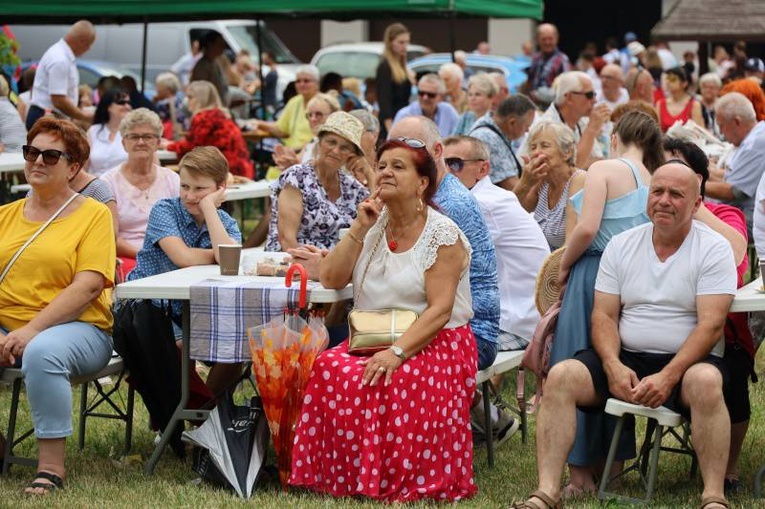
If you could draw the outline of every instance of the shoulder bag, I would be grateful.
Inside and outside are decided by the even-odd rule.
[[[26,241],[16,252],[10,260],[3,271],[0,275],[0,283],[2,282],[12,266],[27,247],[53,222],[74,199],[80,195],[75,193]]]
[[[355,355],[368,356],[392,346],[418,318],[418,314],[412,310],[399,308],[387,308],[375,310],[362,310],[353,308],[348,315],[349,325],[349,353]],[[369,256],[358,289],[354,289],[354,303],[357,302],[365,279],[373,258],[385,234],[385,228],[383,227]]]

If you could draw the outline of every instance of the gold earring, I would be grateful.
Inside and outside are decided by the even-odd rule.
[[[423,202],[421,198],[418,199],[418,204],[416,210],[417,212],[421,212],[424,208],[424,206]]]

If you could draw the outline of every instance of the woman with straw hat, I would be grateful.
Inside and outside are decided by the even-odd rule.
[[[315,246],[320,249],[330,249],[338,242],[340,229],[347,228],[355,217],[357,205],[369,196],[370,191],[351,175],[340,169],[355,157],[362,156],[361,137],[364,129],[361,122],[346,112],[339,111],[330,115],[318,131],[318,141],[314,153],[314,159],[303,164],[298,164],[286,170],[272,186],[271,209],[271,219],[265,251],[283,251],[303,245]]]

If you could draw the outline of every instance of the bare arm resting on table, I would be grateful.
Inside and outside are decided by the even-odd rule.
[[[98,298],[105,286],[105,279],[103,275],[94,271],[83,271],[75,274],[71,283],[30,321],[25,325],[5,335],[0,334],[0,365],[14,363],[16,358],[21,357],[27,344],[39,333],[52,326],[77,320],[92,301]]]
[[[290,185],[285,185],[279,194],[277,209],[278,218],[277,216],[278,239],[282,250],[298,247],[297,237],[304,208],[302,196],[301,192],[296,188]]]
[[[181,237],[174,236],[168,236],[159,240],[159,245],[175,265],[182,268],[197,265],[204,265],[219,263],[218,246],[222,244],[235,244],[239,242],[229,236],[218,215],[217,210],[225,199],[225,187],[223,186],[201,199],[199,205],[204,217],[204,221],[207,226],[211,241],[212,249],[195,248],[187,246]]]

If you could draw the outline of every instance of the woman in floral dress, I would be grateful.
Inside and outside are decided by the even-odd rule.
[[[357,205],[369,196],[369,190],[350,174],[340,169],[357,158],[364,159],[361,144],[363,126],[360,121],[347,113],[339,111],[330,115],[318,131],[318,140],[312,161],[295,165],[283,172],[272,186],[271,217],[265,251],[287,251],[303,245],[313,246],[320,249],[330,249],[338,242],[340,229],[348,227],[355,217]]]

